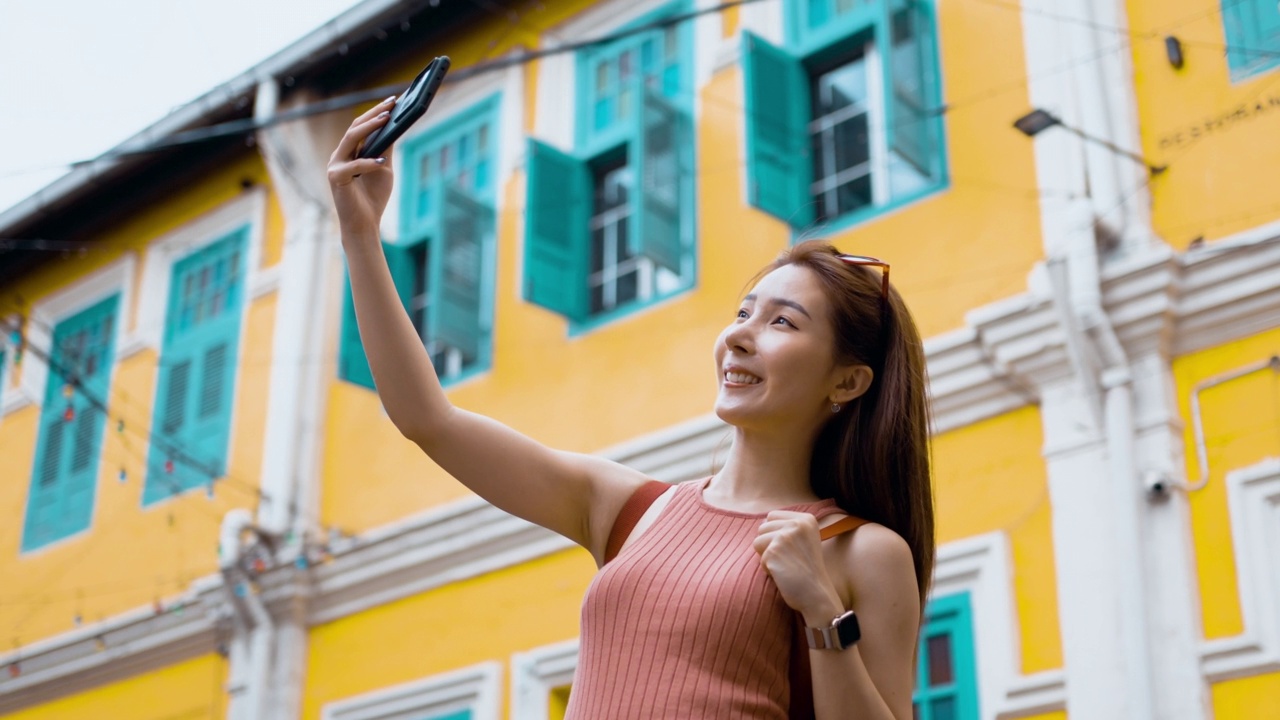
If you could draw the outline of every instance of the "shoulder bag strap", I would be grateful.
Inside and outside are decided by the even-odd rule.
[[[794,613],[795,621],[793,631],[790,668],[789,672],[791,693],[789,712],[789,720],[813,720],[815,716],[812,692],[812,683],[809,660],[809,648],[805,637],[803,616],[799,613]],[[820,539],[824,540],[855,530],[868,522],[864,519],[848,516],[820,530]]]

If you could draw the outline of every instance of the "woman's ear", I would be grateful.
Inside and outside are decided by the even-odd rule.
[[[843,405],[856,399],[865,393],[869,388],[874,378],[873,370],[868,365],[854,365],[836,369],[835,385],[830,396],[832,402]]]

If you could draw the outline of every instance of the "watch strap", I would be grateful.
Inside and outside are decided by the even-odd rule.
[[[804,626],[804,630],[809,648],[821,650],[842,650],[847,647],[840,638],[840,630],[843,623],[852,623],[856,626],[857,621],[856,616],[852,611],[847,611],[838,616],[827,626],[820,627]],[[857,643],[855,639],[850,645]]]

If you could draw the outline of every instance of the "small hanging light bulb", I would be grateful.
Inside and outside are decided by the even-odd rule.
[[[69,383],[65,383],[63,387],[63,391],[64,397],[70,399],[74,394],[74,387]]]
[[[172,474],[174,470],[174,464],[172,459],[167,459],[164,465],[164,469],[167,474]]]
[[[118,478],[119,482],[123,483],[127,481],[127,473],[126,469],[122,467],[119,471]]]
[[[16,660],[9,665],[9,676],[12,678],[17,678],[21,673],[21,669],[19,664]]]
[[[106,648],[105,639],[100,635],[95,637],[95,649],[99,652],[103,652]]]
[[[117,432],[122,434],[125,429],[125,423],[123,419],[119,419],[117,425]]]
[[[64,412],[63,417],[65,422],[72,422],[75,418],[75,411],[73,406],[69,404],[66,408]]]

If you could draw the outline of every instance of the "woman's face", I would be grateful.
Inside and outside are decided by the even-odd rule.
[[[714,352],[718,374],[717,416],[733,426],[756,429],[805,427],[816,429],[830,414],[832,394],[843,379],[834,359],[834,337],[829,304],[813,271],[798,265],[786,265],[767,274],[743,300],[732,323],[719,335]]]

